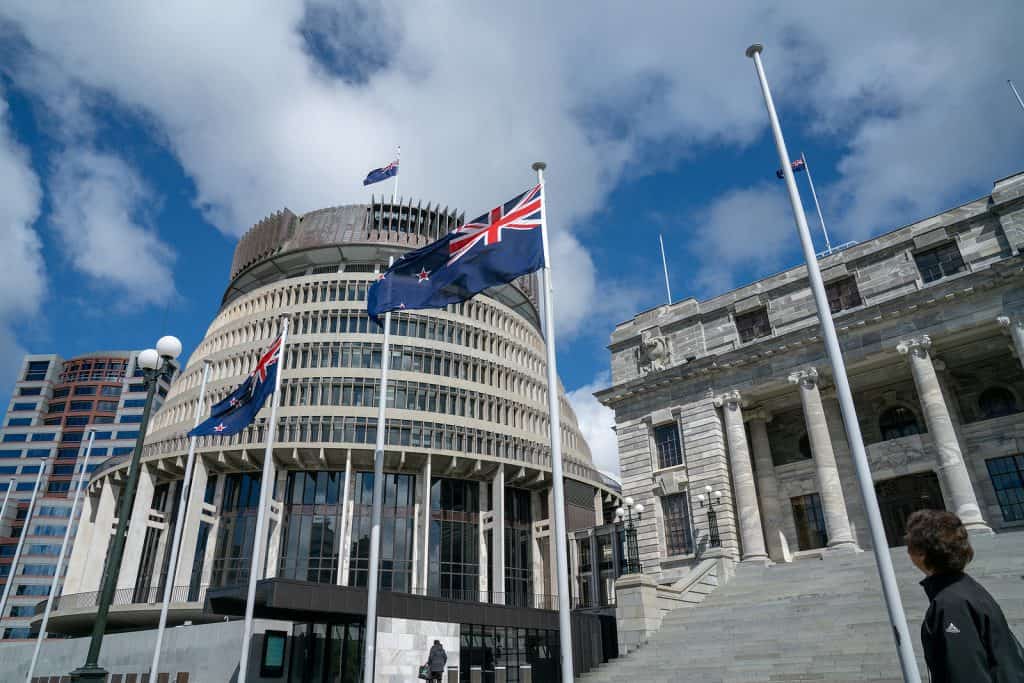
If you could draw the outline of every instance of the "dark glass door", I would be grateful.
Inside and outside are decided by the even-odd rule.
[[[934,472],[923,472],[878,482],[875,485],[880,510],[889,547],[901,546],[905,544],[906,520],[915,511],[921,509],[945,509],[943,498],[937,477]]]

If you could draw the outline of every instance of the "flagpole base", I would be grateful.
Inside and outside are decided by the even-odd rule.
[[[107,671],[98,665],[87,665],[70,672],[69,677],[72,682],[89,682],[93,681],[105,683],[109,675]]]

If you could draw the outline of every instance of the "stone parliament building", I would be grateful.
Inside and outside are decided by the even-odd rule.
[[[612,385],[596,396],[614,410],[624,492],[649,508],[637,531],[643,573],[663,585],[684,577],[704,558],[783,562],[809,554],[871,547],[865,514],[804,267],[797,267],[704,301],[688,299],[646,311],[617,326],[611,338]],[[848,371],[889,544],[901,545],[907,515],[921,507],[945,508],[957,512],[973,532],[988,534],[1024,526],[1024,173],[996,181],[990,195],[823,257],[819,261]]]

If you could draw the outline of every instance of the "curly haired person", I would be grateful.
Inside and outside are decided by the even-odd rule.
[[[960,519],[953,513],[936,510],[920,510],[908,517],[906,540],[910,560],[927,576],[921,583],[930,601],[921,632],[923,650],[933,683],[1024,683],[1024,651],[1012,632],[1002,611],[991,595],[963,570],[975,556],[967,532]]]

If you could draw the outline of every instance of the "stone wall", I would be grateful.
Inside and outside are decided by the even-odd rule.
[[[380,683],[409,683],[417,680],[419,667],[426,663],[429,651],[435,640],[440,640],[448,656],[447,667],[459,666],[460,625],[451,623],[380,617],[378,621],[378,633],[375,670],[375,682]]]

